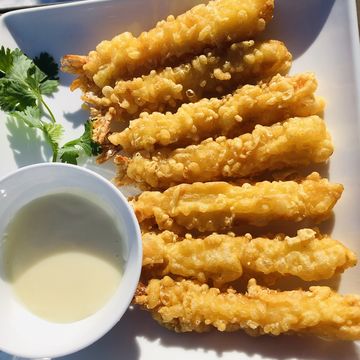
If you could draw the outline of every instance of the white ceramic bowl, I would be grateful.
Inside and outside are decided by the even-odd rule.
[[[30,358],[53,357],[62,356],[79,350],[93,343],[111,329],[120,319],[126,310],[134,294],[140,276],[142,256],[141,237],[140,230],[135,215],[125,198],[117,188],[108,181],[92,171],[76,166],[57,163],[45,163],[22,168],[0,180],[0,329],[0,350],[17,356]],[[16,299],[10,286],[5,280],[2,259],[2,249],[1,242],[7,225],[15,213],[23,206],[36,198],[55,192],[78,191],[96,198],[106,206],[116,222],[120,231],[123,243],[124,257],[123,275],[115,294],[109,300],[104,307],[91,316],[80,321],[66,324],[58,324],[49,322],[37,317],[24,308]]]

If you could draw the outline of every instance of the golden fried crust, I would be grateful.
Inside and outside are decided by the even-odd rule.
[[[104,112],[95,108],[90,108],[90,116],[92,123],[92,140],[102,145],[106,142],[106,138],[110,128],[113,116],[116,111],[113,107],[110,107]]]
[[[254,278],[249,281],[247,294],[243,295],[230,289],[222,294],[218,288],[210,288],[206,285],[201,285],[189,280],[175,281],[167,276],[161,280],[151,280],[145,291],[145,295],[136,296],[135,302],[153,313],[154,317],[163,325],[178,332],[196,331],[201,332],[213,327],[221,331],[232,331],[243,329],[252,335],[267,334],[277,335],[290,332],[303,333],[308,333],[331,339],[354,340],[360,340],[360,297],[355,295],[340,295],[325,286],[312,286],[309,291],[295,290],[282,292],[261,287],[257,285]]]
[[[216,287],[240,278],[244,272],[250,270],[256,273],[269,274],[292,275],[308,281],[327,279],[349,267],[356,265],[356,255],[339,242],[311,229],[300,229],[295,237],[290,237],[280,234],[272,238],[261,237],[253,238],[249,235],[236,237],[230,234],[224,235],[215,233],[203,238],[193,238],[189,235],[183,238],[169,231],[159,233],[147,232],[142,235],[143,243],[143,272],[150,272],[154,274],[154,266],[156,277],[170,274],[193,278],[201,282],[207,282],[211,280]]]
[[[114,37],[111,41],[103,41],[96,47],[96,51],[91,51],[87,58],[87,63],[83,66],[83,70],[88,78],[93,80],[98,87],[102,88],[107,85],[114,85],[115,81],[123,77],[131,77],[136,73],[145,73],[151,69],[157,68],[170,59],[177,58],[187,54],[198,54],[208,47],[216,46],[228,42],[234,42],[251,38],[265,28],[266,22],[272,18],[274,0],[216,0],[210,2],[206,5],[202,4],[195,7],[178,17],[170,16],[165,20],[158,22],[155,28],[136,37],[127,32]]]
[[[145,111],[149,112],[160,111],[167,109],[173,109],[185,102],[194,102],[206,97],[224,95],[242,84],[254,82],[272,77],[277,74],[286,74],[291,66],[291,55],[283,43],[279,41],[273,40],[262,42],[256,42],[252,40],[233,44],[226,49],[215,49],[196,57],[185,63],[175,67],[169,67],[159,70],[152,70],[149,74],[126,81],[122,80],[118,81],[114,87],[106,86],[102,89],[103,97],[99,97],[87,92],[83,97],[84,101],[96,107],[116,106],[118,118],[125,113],[129,113],[134,117]]]
[[[254,185],[246,184],[237,186],[224,182],[211,182],[205,183],[183,184],[172,187],[163,192],[151,191],[144,191],[136,200],[131,201],[139,222],[149,219],[155,220],[160,229],[166,229],[171,230],[180,227],[202,231],[219,231],[223,229],[230,228],[240,222],[246,222],[253,225],[262,226],[274,220],[289,220],[297,222],[307,218],[313,219],[318,222],[330,216],[332,209],[342,194],[343,188],[341,184],[331,183],[326,179],[322,179],[318,173],[313,173],[300,182],[290,181],[259,182]]]
[[[184,145],[195,144],[209,137],[219,136],[238,135],[245,132],[255,124],[268,125],[295,116],[306,116],[320,114],[324,109],[324,99],[313,96],[318,84],[313,73],[304,73],[292,77],[277,75],[272,78],[270,82],[257,85],[246,85],[237,90],[234,94],[221,99],[214,98],[201,100],[197,102],[182,105],[175,114],[168,112],[164,114],[157,112],[151,114],[143,113],[140,118],[130,122],[130,126],[124,131],[110,135],[108,140],[115,145],[119,145],[126,151],[131,153],[143,149],[152,151],[155,145],[166,146],[170,144]]]
[[[119,164],[119,174],[117,179],[120,184],[123,177],[127,182],[131,181],[145,184],[156,189],[165,189],[175,184],[212,181],[230,178],[244,178],[260,174],[262,172],[285,168],[324,162],[328,160],[333,151],[332,142],[324,121],[316,115],[305,118],[294,118],[268,127],[257,125],[254,131],[233,139],[227,139],[221,136],[215,140],[210,138],[197,145],[193,145],[171,151],[167,147],[152,154],[138,153],[130,160]]]

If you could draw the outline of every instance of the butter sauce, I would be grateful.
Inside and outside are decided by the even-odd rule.
[[[51,322],[64,323],[77,321],[85,318],[93,314],[103,306],[115,292],[120,281],[122,273],[122,246],[120,233],[111,215],[100,206],[78,194],[58,193],[45,196],[32,201],[19,210],[7,227],[4,237],[4,252],[5,274],[20,302],[34,314]]]

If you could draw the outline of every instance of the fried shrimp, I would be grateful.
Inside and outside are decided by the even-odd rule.
[[[291,55],[283,43],[279,41],[273,40],[262,42],[256,42],[252,40],[233,44],[226,49],[215,49],[194,58],[187,63],[174,67],[170,67],[160,70],[153,70],[147,75],[126,81],[122,80],[118,81],[114,87],[106,86],[102,89],[103,97],[99,97],[87,92],[83,97],[84,101],[95,107],[107,107],[112,106],[116,107],[118,118],[125,112],[137,117],[142,111],[163,111],[167,109],[174,109],[184,102],[195,102],[204,97],[220,96],[230,92],[240,85],[254,82],[271,77],[277,74],[286,74],[291,66]]]
[[[304,118],[292,118],[282,123],[278,123],[268,127],[257,125],[252,133],[248,133],[233,139],[227,139],[221,136],[215,140],[211,138],[204,141],[200,144],[174,150],[164,148],[152,154],[138,153],[130,160],[121,156],[117,157],[119,171],[117,179],[118,184],[136,182],[157,189],[164,189],[177,184],[186,183],[213,181],[230,178],[244,178],[262,173],[261,172],[327,161],[333,151],[332,142],[324,121],[318,115]]]
[[[140,194],[138,198],[131,202],[139,222],[149,219],[155,221],[160,229],[175,230],[179,228],[194,229],[201,231],[218,231],[232,227],[240,222],[245,222],[257,226],[263,226],[274,220],[300,221],[307,218],[320,222],[330,216],[332,209],[343,192],[343,185],[335,183],[330,183],[327,179],[321,178],[318,173],[312,173],[300,182],[290,181],[259,182],[253,185],[246,183],[241,186],[237,186],[224,182],[214,182],[187,184],[183,184],[172,187],[162,193],[157,191],[146,191]]]
[[[143,149],[152,151],[156,145],[166,146],[171,145],[185,145],[197,143],[209,137],[220,136],[239,135],[254,126],[254,124],[269,125],[293,116],[307,116],[321,113],[324,109],[324,100],[313,95],[318,85],[313,73],[304,73],[292,77],[277,75],[273,77],[269,83],[263,83],[259,85],[245,85],[230,95],[221,99],[214,98],[210,99],[203,99],[195,103],[183,104],[175,114],[168,112],[164,114],[157,112],[151,114],[143,113],[139,119],[131,121],[129,127],[121,132],[110,134],[109,139],[112,144],[119,145],[126,151],[131,153]]]
[[[258,33],[264,30],[266,24],[272,17],[274,4],[274,0],[213,0],[206,5],[202,4],[194,7],[178,17],[170,16],[165,20],[158,22],[154,28],[147,32],[143,32],[139,37],[135,37],[129,32],[122,33],[109,41],[103,41],[96,47],[96,51],[92,51],[85,57],[69,55],[63,59],[63,67],[65,71],[85,75],[88,80],[95,83],[101,89],[107,85],[113,86],[118,79],[126,77],[130,78],[139,73],[143,74],[152,69],[157,68],[172,59],[181,57],[187,54],[199,54],[207,48],[249,39]],[[81,66],[83,58],[86,62]]]
[[[251,279],[248,284],[247,293],[243,295],[231,289],[223,292],[216,288],[210,288],[205,284],[201,285],[191,280],[175,281],[167,276],[160,280],[152,279],[147,286],[139,285],[138,294],[135,298],[135,302],[151,312],[154,318],[162,325],[177,332],[186,332],[193,331],[202,332],[215,328],[221,331],[235,331],[241,329],[252,335],[292,333],[311,334],[331,339],[352,340],[360,340],[360,297],[356,295],[341,295],[333,291],[328,286],[313,286],[307,291],[300,290],[286,291],[271,290],[257,285],[255,279]]]
[[[356,265],[356,255],[339,242],[311,229],[302,229],[297,231],[297,236],[291,237],[280,234],[272,238],[262,237],[252,238],[250,234],[236,237],[230,234],[225,235],[214,233],[203,238],[193,238],[189,233],[185,238],[181,237],[170,231],[164,231],[159,233],[147,232],[142,235],[143,243],[143,272],[150,272],[161,277],[168,274],[178,275],[195,279],[201,282],[207,282],[211,280],[216,287],[240,278],[244,272],[250,270],[256,273],[296,276],[306,281],[327,279],[349,267]]]

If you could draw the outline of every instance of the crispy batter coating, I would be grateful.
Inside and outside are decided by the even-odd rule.
[[[169,67],[159,70],[152,70],[149,74],[126,81],[122,80],[118,81],[114,87],[106,86],[102,89],[103,97],[98,97],[89,92],[82,97],[84,101],[96,107],[105,107],[114,106],[117,110],[117,116],[121,119],[121,114],[126,113],[137,116],[142,112],[164,111],[166,109],[173,109],[185,102],[194,102],[206,97],[223,95],[230,92],[240,85],[254,82],[271,77],[277,74],[286,74],[291,66],[291,55],[282,42],[274,40],[256,43],[252,40],[233,44],[224,50],[215,49],[205,54],[197,56],[187,63],[174,67]]]
[[[147,287],[139,287],[135,302],[151,312],[156,320],[161,324],[177,332],[185,332],[194,331],[201,332],[209,330],[214,327],[221,331],[233,331],[242,329],[251,335],[293,333],[312,334],[331,339],[360,340],[360,297],[356,295],[341,295],[324,286],[313,286],[307,291],[300,290],[282,291],[271,290],[257,285],[255,278],[249,281],[246,295],[238,293],[231,289],[223,292],[216,288],[209,288],[207,284],[200,285],[190,280],[175,281],[167,276],[160,280],[151,280]]]
[[[110,142],[115,145],[121,145],[124,150],[131,153],[143,149],[152,151],[155,145],[167,146],[171,144],[182,145],[194,144],[209,137],[221,136],[238,135],[247,131],[255,124],[270,125],[276,122],[295,116],[308,116],[321,113],[324,109],[324,99],[313,96],[318,84],[313,73],[304,73],[292,77],[277,75],[272,78],[270,82],[257,85],[246,85],[237,90],[234,94],[220,99],[215,98],[209,99],[203,99],[198,102],[182,105],[175,114],[168,112],[164,114],[157,112],[151,114],[143,113],[139,119],[131,121],[129,127],[120,133],[114,133],[109,136]]]
[[[157,189],[165,189],[175,184],[212,181],[230,178],[245,178],[250,176],[257,175],[261,172],[327,161],[333,151],[332,142],[324,121],[318,115],[304,118],[292,118],[282,123],[278,123],[268,127],[257,125],[252,133],[248,133],[233,139],[228,139],[224,137],[220,137],[215,140],[210,138],[199,144],[173,150],[166,148],[161,149],[153,154],[143,153],[138,153],[130,160],[121,156],[116,157],[119,170],[117,180],[120,185],[122,181],[126,183],[136,182]]]
[[[147,32],[143,32],[138,38],[127,32],[123,33],[115,37],[110,41],[103,41],[96,47],[96,51],[91,51],[86,59],[86,63],[79,69],[79,61],[69,56],[64,58],[65,68],[68,72],[85,73],[88,79],[93,80],[100,89],[107,85],[113,86],[118,79],[125,77],[131,77],[138,73],[143,74],[152,69],[157,68],[168,61],[186,54],[199,54],[206,48],[243,40],[250,39],[265,28],[266,22],[272,18],[274,4],[274,0],[213,0],[206,5],[202,4],[194,7],[176,18],[171,15],[165,20],[158,22],[154,28]],[[75,61],[75,67],[71,67],[71,60]]]
[[[240,278],[248,270],[258,273],[269,274],[292,275],[308,281],[327,279],[349,267],[356,265],[356,255],[338,241],[311,229],[302,229],[297,231],[297,236],[291,237],[279,234],[273,238],[262,237],[252,238],[250,234],[236,237],[232,234],[225,235],[214,233],[203,238],[192,238],[190,234],[183,238],[170,231],[164,231],[159,233],[151,232],[143,233],[143,272],[155,272],[157,277],[170,274],[193,278],[201,282],[212,281],[216,287]]]
[[[116,110],[114,107],[110,107],[106,110],[94,108],[95,107],[90,107],[90,117],[92,124],[92,134],[91,134],[93,141],[103,145],[107,142],[107,136],[110,130],[111,125],[113,118],[116,114]]]
[[[140,223],[147,219],[154,219],[160,229],[175,230],[179,228],[194,229],[201,231],[219,231],[233,226],[243,221],[256,226],[262,226],[274,220],[289,220],[297,222],[307,218],[320,222],[330,216],[332,209],[342,194],[343,188],[341,184],[331,183],[326,179],[322,179],[318,173],[312,173],[300,182],[290,181],[259,182],[254,185],[246,183],[241,186],[232,185],[225,182],[211,182],[205,183],[183,184],[172,187],[162,193],[157,191],[145,191],[135,200],[131,202]]]

